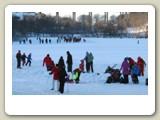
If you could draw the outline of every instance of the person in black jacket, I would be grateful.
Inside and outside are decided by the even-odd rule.
[[[59,75],[60,88],[59,89],[60,93],[63,93],[64,92],[64,88],[65,78],[67,75],[66,71],[64,67],[65,66],[61,67],[60,66]]]
[[[16,55],[17,63],[17,68],[21,68],[21,59],[22,55],[21,57],[21,52],[20,49]]]
[[[61,56],[58,62],[59,66],[62,67],[64,66],[65,69],[65,66],[63,57]]]
[[[67,61],[66,62],[68,65],[67,70],[68,68],[68,72],[72,72],[72,64],[73,64],[72,60],[72,56],[68,50],[67,53]]]

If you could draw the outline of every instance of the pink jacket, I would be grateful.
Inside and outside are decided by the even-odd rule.
[[[130,64],[128,63],[129,62],[124,60],[122,63],[121,68],[123,74],[125,75],[129,74],[130,66]]]

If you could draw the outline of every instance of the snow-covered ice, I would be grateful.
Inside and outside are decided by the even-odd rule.
[[[52,44],[40,44],[36,37],[28,38],[32,40],[32,44],[27,43],[25,44],[19,44],[19,42],[13,42],[12,45],[12,94],[15,95],[59,95],[59,93],[54,91],[50,90],[52,86],[53,75],[51,75],[46,71],[46,67],[43,67],[43,59],[48,53],[56,64],[61,56],[63,56],[65,62],[67,58],[66,51],[70,51],[72,55],[73,61],[73,69],[79,67],[80,61],[82,59],[85,57],[86,51],[91,52],[94,56],[93,67],[94,65],[94,73],[82,73],[80,77],[80,84],[65,84],[64,95],[148,95],[148,86],[145,85],[145,80],[148,76],[148,39],[122,38],[124,39],[114,38],[85,38],[86,42],[82,41],[78,43],[66,43],[62,42],[57,44],[56,42],[57,38],[53,38],[49,37],[47,38],[52,40]],[[109,74],[104,74],[105,69],[109,66],[114,66],[112,65],[117,64],[116,68],[120,68],[121,64],[125,57],[132,57],[136,62],[138,56],[141,56],[145,61],[147,65],[145,69],[144,77],[139,77],[139,84],[133,84],[129,75],[129,84],[122,84],[118,83],[104,84]],[[17,50],[21,50],[22,55],[25,51],[26,55],[32,52],[32,63],[31,67],[27,66],[22,67],[22,69],[16,69],[17,64],[16,57]],[[139,44],[136,43],[139,39]],[[101,75],[97,75],[98,72]]]

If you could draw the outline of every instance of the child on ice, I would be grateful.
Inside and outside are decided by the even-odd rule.
[[[81,60],[81,64],[80,62],[79,67],[80,68],[82,73],[84,73],[84,60]]]

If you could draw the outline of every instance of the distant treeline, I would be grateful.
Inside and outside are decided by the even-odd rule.
[[[28,18],[21,19],[17,16],[12,16],[12,34],[13,38],[19,37],[36,36],[44,36],[48,35],[54,37],[64,35],[72,35],[77,34],[88,37],[127,37],[128,33],[126,32],[127,28],[138,28],[136,29],[140,32],[139,33],[145,32],[145,37],[148,36],[148,13],[144,12],[134,12],[126,14],[121,14],[118,16],[111,16],[109,20],[106,23],[103,18],[105,17],[98,14],[94,15],[90,20],[88,15],[83,15],[79,16],[77,21],[75,21],[69,17],[60,17],[57,23],[57,20],[55,16],[48,16],[46,15],[40,18],[35,19],[33,15]],[[134,36],[129,35],[132,37]]]

